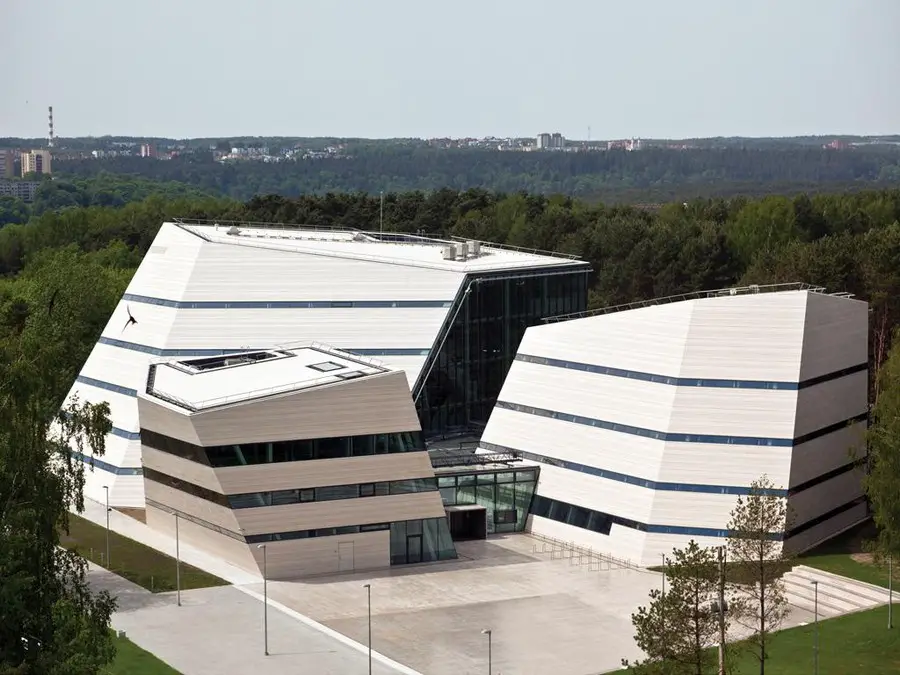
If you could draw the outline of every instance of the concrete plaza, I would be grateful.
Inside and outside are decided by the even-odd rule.
[[[291,582],[269,582],[269,596],[358,641],[365,641],[367,632],[366,583],[372,583],[373,645],[383,654],[428,675],[480,674],[487,671],[488,643],[481,629],[491,629],[494,673],[587,675],[619,668],[621,659],[641,656],[634,644],[630,614],[647,599],[649,590],[660,585],[661,575],[650,572],[619,568],[542,551],[542,542],[524,533],[493,537],[486,541],[457,543],[461,560]]]

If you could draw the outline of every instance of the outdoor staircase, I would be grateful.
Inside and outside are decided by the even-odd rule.
[[[818,612],[820,617],[826,618],[867,609],[888,603],[889,594],[887,589],[802,565],[798,565],[783,576],[784,588],[789,603],[799,608],[813,612],[815,605],[815,590],[812,581],[818,582]],[[894,602],[899,601],[900,597],[895,597]],[[894,595],[900,596],[900,591]]]

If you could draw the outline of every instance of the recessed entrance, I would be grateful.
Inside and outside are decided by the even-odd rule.
[[[485,539],[487,532],[487,511],[484,506],[476,505],[458,505],[446,507],[446,511],[450,526],[450,533],[453,540],[458,541]]]

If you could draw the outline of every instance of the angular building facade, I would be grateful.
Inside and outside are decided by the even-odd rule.
[[[174,532],[177,517],[180,538],[250,571],[259,573],[265,553],[268,577],[287,578],[388,567],[393,564],[417,563],[456,557],[435,475],[421,436],[405,373],[368,359],[317,344],[210,357],[161,360],[150,365],[145,385],[137,394],[140,425],[147,524],[159,530]]]
[[[868,396],[868,308],[865,302],[801,285],[724,290],[609,310],[580,318],[554,320],[527,330],[481,441],[483,450],[509,453],[540,463],[541,469],[528,526],[531,532],[583,546],[643,565],[659,564],[661,555],[694,539],[707,546],[723,544],[729,517],[739,495],[748,495],[750,483],[766,473],[792,511],[784,546],[802,551],[863,520],[867,514],[861,483]]]
[[[291,342],[319,341],[359,355],[375,357],[405,372],[424,434],[433,435],[485,424],[525,329],[547,316],[585,309],[589,265],[572,257],[506,248],[472,241],[447,241],[399,234],[267,225],[172,222],[164,223],[71,390],[84,401],[109,401],[114,429],[107,439],[105,457],[93,458],[95,470],[87,475],[86,496],[101,501],[107,485],[112,506],[143,507],[144,501],[137,395],[144,388],[149,364],[158,357],[194,358],[256,351]]]

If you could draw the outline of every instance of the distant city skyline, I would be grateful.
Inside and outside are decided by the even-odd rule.
[[[719,136],[884,135],[900,132],[900,90],[892,84],[900,75],[900,45],[893,34],[900,22],[900,3],[890,0],[759,0],[749,3],[714,0],[599,2],[595,0],[456,2],[451,13],[413,0],[311,3],[265,0],[251,4],[229,0],[131,0],[85,0],[81,2],[7,0],[0,61],[8,64],[0,100],[0,136],[46,137],[48,105],[54,106],[55,132],[61,137],[114,135],[179,138],[252,136],[419,137],[527,137],[556,132],[573,139],[594,138],[699,138]]]

